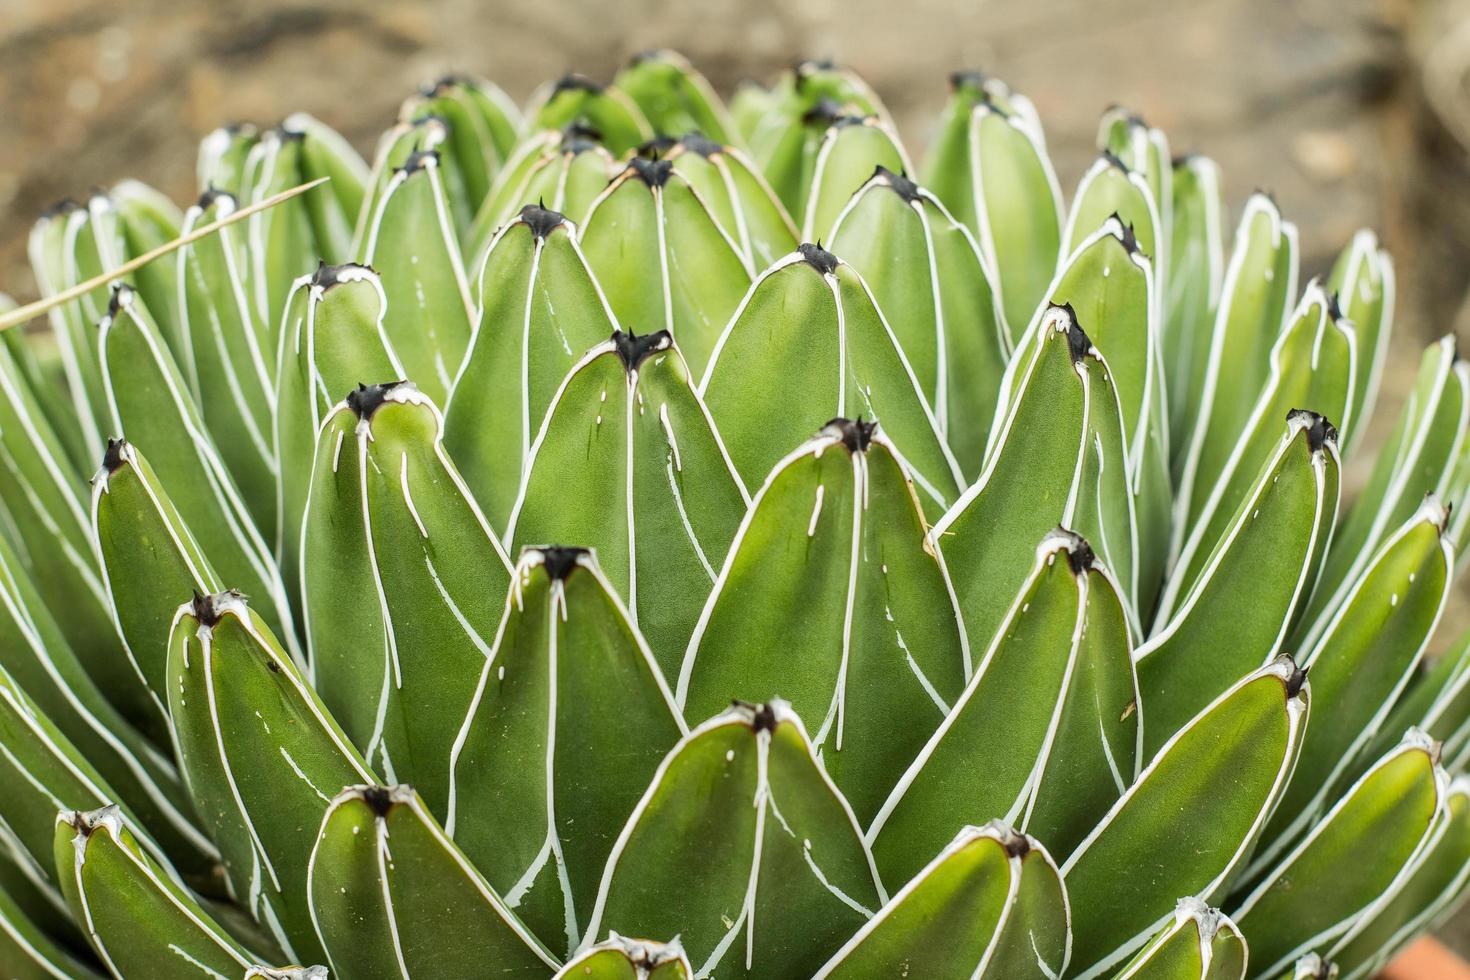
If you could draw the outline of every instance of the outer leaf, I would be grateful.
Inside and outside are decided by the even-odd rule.
[[[452,753],[448,831],[529,926],[563,953],[577,947],[609,851],[659,762],[686,730],[651,653],[589,552],[545,546],[523,552],[501,625]],[[606,764],[614,751],[617,765]]]
[[[682,55],[670,50],[653,50],[636,55],[614,78],[613,85],[635,102],[656,134],[679,135],[697,132],[710,139],[726,142],[736,138],[735,126],[714,88]]]
[[[810,186],[800,212],[803,216],[803,241],[831,240],[834,224],[853,194],[880,168],[895,173],[907,173],[913,170],[896,131],[877,116],[842,116],[833,120],[818,145],[811,167]]]
[[[544,977],[556,963],[450,840],[411,787],[366,785],[346,787],[328,806],[307,867],[312,918],[334,974],[346,977],[461,977],[484,974]]]
[[[90,812],[62,810],[55,818],[54,854],[62,888],[69,906],[100,958],[115,977],[145,976],[168,980],[196,980],[201,976],[239,976],[255,962],[255,958],[227,934],[171,874],[147,855],[116,806],[107,806]]]
[[[1268,662],[1280,650],[1298,604],[1310,591],[1335,515],[1339,491],[1339,467],[1335,430],[1325,419],[1310,412],[1294,412],[1287,418],[1287,431],[1235,515],[1234,520],[1170,618],[1162,620],[1154,635],[1135,652],[1141,692],[1150,712],[1144,752],[1150,757],[1180,726],[1238,678]]]
[[[1259,972],[1267,976],[1286,967],[1306,951],[1329,944],[1352,927],[1357,916],[1381,895],[1427,842],[1431,828],[1439,817],[1449,779],[1436,762],[1437,746],[1413,729],[1402,744],[1379,761],[1241,903],[1233,917],[1247,937]]]
[[[737,470],[748,485],[757,481],[783,456],[789,446],[833,417],[870,416],[880,423],[912,467],[915,481],[938,508],[955,499],[962,478],[905,354],[863,279],[854,269],[816,245],[804,244],[759,276],[719,340],[699,388],[721,428]],[[772,391],[783,392],[777,404],[769,403]]]
[[[1210,332],[1220,300],[1224,261],[1222,238],[1222,206],[1218,165],[1208,158],[1188,154],[1173,164],[1169,272],[1163,296],[1163,359],[1169,386],[1169,427],[1175,452],[1187,444],[1194,420],[1188,413],[1203,385],[1208,362]]]
[[[1247,962],[1247,951],[1244,938],[1233,921],[1221,911],[1193,898],[1179,899],[1173,917],[1113,980],[1141,980],[1146,977],[1158,980],[1244,980]]]
[[[0,888],[0,963],[4,963],[8,975],[16,980],[93,980],[99,976],[92,966],[84,964],[56,942],[33,921],[12,897]]]
[[[865,278],[911,364],[924,394],[934,410],[938,427],[966,473],[978,473],[1010,343],[992,274],[968,229],[953,218],[937,198],[904,177],[880,167],[845,206],[830,233],[833,246]]]
[[[360,255],[361,261],[374,267],[381,276],[386,293],[396,299],[386,307],[383,318],[384,332],[407,372],[435,402],[443,402],[466,353],[474,320],[474,309],[444,187],[438,150],[412,152],[401,166],[393,171],[367,227]]]
[[[747,506],[747,495],[705,407],[693,389],[683,357],[664,331],[639,337],[615,331],[612,338],[589,351],[562,384],[531,449],[526,475],[506,536],[517,548],[549,541],[575,541],[596,548],[603,569],[627,601],[634,620],[650,644],[666,676],[672,678],[698,618],[707,582],[712,584]]]
[[[125,285],[117,288],[108,315],[102,320],[100,345],[113,430],[149,456],[181,517],[220,574],[255,596],[274,624],[282,629],[288,643],[295,643],[292,613],[282,583],[268,550],[218,452],[180,372],[137,294]]]
[[[686,135],[663,153],[662,158],[669,161],[697,192],[715,219],[734,241],[751,269],[762,269],[796,247],[799,239],[796,227],[757,166],[743,150],[694,135]]]
[[[1396,286],[1396,278],[1391,257],[1386,250],[1379,247],[1377,237],[1371,230],[1363,229],[1357,232],[1348,248],[1340,255],[1327,280],[1326,288],[1336,296],[1345,316],[1354,324],[1360,355],[1360,367],[1354,380],[1351,414],[1357,418],[1370,418],[1375,404],[1392,333]],[[1352,450],[1361,439],[1362,426],[1348,437],[1348,450]]]
[[[669,980],[691,980],[695,975],[694,970],[677,939],[666,944],[625,938],[613,933],[607,941],[590,947],[568,962],[553,980]]]
[[[797,712],[823,719],[813,739],[826,768],[865,825],[878,810],[896,774],[909,764],[962,689],[970,667],[969,649],[942,556],[925,540],[925,522],[905,461],[873,424],[836,418],[777,465],[747,513],[693,635],[679,675],[678,698],[687,718],[708,717],[733,697],[748,698],[779,690],[790,696]],[[955,827],[934,828],[945,838]]]
[[[756,706],[740,703],[692,731],[666,758],[612,850],[585,942],[609,929],[636,935],[678,933],[701,977],[719,968],[721,977],[803,978],[811,975],[886,898],[851,811],[816,759],[801,722],[783,701]],[[671,905],[667,896],[678,893],[686,899]]]
[[[411,382],[359,387],[325,419],[319,436],[303,532],[303,597],[315,686],[354,742],[390,778],[412,779],[436,812],[445,813],[449,793],[450,752],[491,646],[511,570],[503,551],[442,446],[442,416]]]
[[[199,597],[179,609],[169,648],[169,703],[181,769],[204,824],[219,847],[234,896],[295,962],[321,960],[321,951],[310,917],[307,896],[308,859],[333,787],[377,781],[265,624],[235,591]]]
[[[1174,735],[1062,868],[1073,912],[1073,952],[1079,978],[1096,977],[1118,967],[1172,916],[1177,894],[1196,895],[1206,903],[1219,901],[1253,847],[1290,776],[1307,718],[1308,696],[1305,675],[1285,656],[1241,679]],[[1192,802],[1211,800],[1210,820],[1200,820]],[[1150,716],[1162,705],[1148,701]]]
[[[528,204],[495,238],[477,275],[478,314],[469,350],[446,405],[446,442],[480,504],[499,521],[509,515],[523,480],[534,436],[566,375],[587,349],[605,340],[617,323],[580,247],[574,226],[558,213]]]
[[[1129,651],[1128,626],[1121,597],[1107,572],[1094,566],[1091,549],[1079,536],[1060,529],[1047,536],[1035,550],[1035,562],[1004,623],[954,707],[912,761],[871,823],[867,837],[888,880],[906,880],[918,872],[955,829],[992,813],[1008,824],[1032,823],[1055,839],[1061,854],[1070,851],[1134,776],[1139,724]],[[890,698],[892,685],[870,685]]]
[[[1009,90],[1003,83],[972,73],[959,73],[950,78],[953,92],[920,182],[933,190],[958,218],[972,228],[987,262],[997,273],[1005,318],[1015,343],[1042,302],[1062,253],[1063,200],[1035,111],[1028,99]]]
[[[999,414],[983,472],[930,531],[932,541],[944,541],[972,648],[987,648],[1035,562],[1035,544],[1057,525],[1071,528],[1095,543],[1104,564],[1116,574],[1130,606],[1135,589],[1136,543],[1127,451],[1124,443],[1119,405],[1109,366],[1067,307],[1050,307],[1040,322],[1030,345],[1016,356],[1024,359],[1015,372],[1014,392],[1003,414]]]
[[[753,270],[735,242],[717,222],[694,187],[667,160],[651,161],[636,157],[592,204],[580,237],[588,262],[619,321],[643,332],[670,331],[696,373],[702,373],[718,338],[752,282]]]
[[[526,114],[527,123],[535,130],[553,129],[558,130],[575,125],[594,131],[613,154],[620,157],[652,137],[655,133],[633,99],[616,86],[603,86],[582,75],[571,73],[550,84],[543,86],[532,95]]]

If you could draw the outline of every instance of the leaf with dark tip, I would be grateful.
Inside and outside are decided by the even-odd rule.
[[[476,269],[490,244],[505,224],[528,204],[566,215],[573,222],[582,222],[593,201],[605,190],[608,182],[621,167],[605,146],[572,130],[565,133],[548,131],[527,139],[508,162],[477,214],[466,240],[465,255]]]
[[[905,174],[913,170],[896,132],[877,117],[837,119],[823,135],[811,165],[810,186],[803,204],[797,211],[802,217],[802,238],[806,241],[832,241],[835,222],[854,193],[859,190],[880,167],[891,173]]]
[[[325,418],[318,441],[303,529],[303,600],[316,690],[367,759],[391,779],[412,780],[436,814],[446,812],[450,778],[450,753],[494,637],[511,571],[505,554],[442,446],[442,418],[432,402],[407,381],[357,388]]]
[[[1166,281],[1166,255],[1160,253],[1160,245],[1164,244],[1161,218],[1149,183],[1144,175],[1131,169],[1118,158],[1105,152],[1085,173],[1078,185],[1063,236],[1064,254],[1076,253],[1111,217],[1116,216],[1122,226],[1130,229],[1139,250],[1148,257],[1160,281]]]
[[[1285,432],[1209,559],[1170,617],[1158,620],[1153,636],[1134,653],[1143,702],[1149,706],[1144,758],[1150,757],[1181,725],[1243,675],[1265,664],[1280,651],[1299,603],[1310,592],[1337,510],[1340,470],[1334,430],[1320,416],[1296,411],[1288,419]]]
[[[990,421],[994,414],[1010,342],[993,277],[969,230],[953,218],[936,197],[899,174],[881,169],[856,192],[836,220],[830,236],[833,247],[865,279],[910,362],[921,389],[934,410],[937,425],[967,476],[980,471]]]
[[[692,186],[716,220],[731,238],[752,269],[763,269],[796,247],[800,239],[794,223],[756,165],[742,149],[718,144],[697,136],[686,136],[663,156]]]
[[[603,86],[579,74],[570,73],[555,82],[541,86],[531,97],[526,113],[526,123],[531,130],[560,130],[572,125],[584,126],[594,131],[613,154],[620,157],[653,136],[654,132],[633,99],[616,86]]]
[[[759,276],[720,338],[700,386],[740,475],[748,485],[757,485],[790,448],[833,417],[864,417],[876,420],[904,456],[927,504],[936,513],[958,496],[962,478],[955,460],[940,436],[935,418],[896,336],[859,273],[829,252],[807,243]]]
[[[440,146],[455,224],[462,236],[468,231],[475,215],[489,193],[491,183],[515,145],[520,122],[518,109],[505,93],[491,82],[463,75],[444,76],[406,100],[400,111],[400,118],[411,124],[430,117],[442,120],[447,130],[446,138]]]
[[[636,55],[614,76],[613,85],[636,103],[655,133],[673,135],[697,132],[710,139],[726,142],[736,138],[735,125],[711,83],[681,55],[671,50],[656,50]]]
[[[350,977],[464,977],[482,974],[543,977],[557,962],[527,930],[443,830],[411,786],[358,785],[343,789],[327,807],[308,862],[311,916],[334,976]]]
[[[810,976],[887,899],[851,812],[815,756],[801,722],[783,701],[755,705],[740,703],[693,730],[665,759],[610,854],[585,942],[610,930],[629,935],[678,935],[699,974],[793,980]],[[685,897],[678,904],[667,901],[675,892]]]
[[[1388,888],[1425,844],[1443,806],[1449,778],[1437,764],[1438,747],[1418,730],[1411,730],[1402,744],[1378,761],[1242,901],[1232,916],[1247,938],[1255,965],[1251,968],[1266,976],[1284,968],[1304,953],[1331,943],[1350,929],[1358,916]]]
[[[1091,548],[1077,535],[1058,529],[1034,548],[1033,566],[994,641],[981,651],[974,675],[923,749],[895,762],[893,773],[905,769],[866,833],[886,879],[901,881],[914,875],[958,828],[993,817],[1021,827],[1034,821],[1037,835],[1049,833],[1061,855],[1070,851],[1135,774],[1139,723],[1129,650],[1128,624],[1121,597],[1109,574],[1093,564]]]
[[[295,962],[321,961],[322,953],[308,910],[308,859],[331,794],[344,785],[378,781],[261,618],[252,611],[238,592],[229,591],[196,598],[179,609],[170,641],[168,697],[180,767],[203,824],[218,845],[233,895]]]
[[[1234,922],[1221,911],[1193,898],[1179,899],[1173,917],[1121,971],[1115,975],[1114,980],[1244,980],[1247,962],[1247,950],[1244,939]]]
[[[969,649],[942,558],[925,539],[925,522],[906,464],[891,442],[869,422],[835,419],[776,466],[747,513],[697,625],[679,673],[678,698],[687,719],[707,717],[733,698],[751,699],[782,692],[798,713],[821,721],[812,743],[863,825],[877,812],[895,776],[909,764],[961,691],[970,668]],[[937,828],[944,840],[957,828]]]
[[[200,141],[196,162],[197,190],[202,194],[212,189],[219,190],[239,198],[246,190],[244,183],[246,161],[251,150],[260,139],[258,128],[248,123],[236,123],[218,127],[213,130]]]
[[[587,948],[568,962],[556,975],[555,980],[692,980],[696,973],[677,939],[664,943],[625,938],[614,933],[606,941]]]
[[[1166,135],[1160,128],[1150,126],[1137,114],[1116,103],[1104,111],[1100,119],[1097,144],[1099,150],[1112,155],[1131,171],[1143,177],[1156,212],[1155,249],[1148,253],[1159,260],[1158,267],[1162,273],[1172,252],[1171,235],[1173,224],[1173,184],[1174,168]]]
[[[510,907],[555,950],[565,955],[576,948],[595,899],[602,870],[615,840],[661,760],[686,731],[656,662],[590,554],[578,548],[528,548],[522,555],[498,634],[452,752],[450,806],[445,826]],[[616,765],[607,764],[615,747]]]
[[[1239,680],[1171,738],[1061,869],[1071,903],[1075,976],[1089,980],[1119,967],[1172,918],[1178,895],[1195,895],[1208,904],[1220,901],[1257,840],[1292,771],[1308,711],[1306,676],[1285,656]],[[1209,820],[1200,820],[1197,808],[1199,800],[1210,800]],[[1147,701],[1150,720],[1161,704]]]

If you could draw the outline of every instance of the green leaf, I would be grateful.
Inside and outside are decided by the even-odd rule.
[[[921,176],[921,184],[932,189],[958,219],[972,228],[989,267],[996,270],[1005,318],[1014,344],[1043,302],[1062,253],[1062,220],[1065,212],[1057,179],[1047,152],[1039,121],[1029,100],[1010,91],[1002,82],[970,73],[958,73],[951,78],[952,94]]]
[[[1181,589],[1179,603],[1161,613],[1153,636],[1134,653],[1143,701],[1149,707],[1144,756],[1148,757],[1185,722],[1241,676],[1267,663],[1282,647],[1298,604],[1309,594],[1335,517],[1339,492],[1339,466],[1335,430],[1322,416],[1299,410],[1287,417],[1286,431],[1235,514],[1234,519],[1187,592]]]
[[[238,199],[246,192],[245,180],[246,162],[249,154],[261,137],[257,127],[249,123],[231,123],[214,129],[200,141],[196,162],[197,190],[202,194],[214,189],[229,194]]]
[[[1193,895],[1208,903],[1218,903],[1251,851],[1291,774],[1307,718],[1309,697],[1304,675],[1285,655],[1239,680],[1171,738],[1061,869],[1071,903],[1075,975],[1085,980],[1116,969],[1169,920],[1179,895]],[[1199,819],[1200,800],[1210,800],[1209,819]],[[1163,705],[1145,700],[1150,720]]]
[[[117,288],[108,314],[100,323],[100,346],[113,431],[146,454],[182,519],[223,579],[253,596],[289,644],[295,645],[293,618],[280,575],[236,485],[229,474],[181,374],[138,295],[125,285]]]
[[[88,811],[63,810],[55,816],[54,857],[62,890],[71,909],[99,957],[115,977],[145,976],[162,980],[195,980],[202,975],[235,976],[250,968],[256,959],[217,924],[186,889],[146,853],[116,805]]]
[[[168,697],[180,767],[203,824],[219,847],[233,894],[292,960],[309,962],[323,958],[308,908],[307,862],[331,795],[343,786],[378,781],[263,621],[236,591],[195,597],[179,609],[170,641]]]
[[[1326,288],[1337,297],[1345,317],[1354,324],[1360,355],[1360,366],[1354,380],[1351,415],[1360,419],[1370,418],[1375,404],[1391,339],[1396,289],[1396,279],[1391,256],[1379,246],[1377,236],[1370,230],[1361,228],[1338,258],[1327,279]],[[1359,442],[1365,427],[1361,426],[1348,435],[1347,449],[1350,453]]]
[[[677,938],[666,944],[626,938],[613,934],[607,941],[590,947],[568,962],[556,975],[555,980],[659,980],[690,980],[696,975]]]
[[[1018,363],[1007,408],[997,416],[984,471],[931,530],[931,539],[944,543],[972,648],[986,650],[1035,563],[1037,542],[1058,525],[1073,529],[1094,543],[1103,564],[1115,573],[1130,607],[1136,590],[1135,567],[1136,541],[1128,456],[1123,439],[1120,408],[1109,365],[1066,307],[1047,309],[1026,349],[1017,354]]]
[[[315,688],[357,746],[390,779],[412,780],[436,813],[444,814],[449,794],[451,749],[491,646],[510,575],[508,559],[443,448],[440,412],[411,382],[358,387],[323,422],[312,471],[312,484],[303,529],[303,597]]]
[[[1275,845],[1264,849],[1257,859],[1263,867],[1319,817],[1323,808],[1346,788],[1349,768],[1357,755],[1376,736],[1390,708],[1411,677],[1448,601],[1454,557],[1443,534],[1448,515],[1442,505],[1431,496],[1416,514],[1386,541],[1331,619],[1314,639],[1293,647],[1304,652],[1300,661],[1311,674],[1314,692],[1332,711],[1321,713],[1306,734],[1293,781],[1274,816],[1267,835]]]
[[[531,131],[551,129],[558,130],[574,125],[593,131],[614,156],[621,157],[655,135],[648,121],[632,98],[616,86],[603,86],[582,75],[571,73],[550,84],[543,86],[532,95],[526,114],[527,125]]]
[[[368,223],[359,258],[378,272],[387,295],[393,298],[383,313],[384,332],[407,372],[436,403],[443,402],[464,359],[474,322],[474,308],[445,192],[438,150],[413,151],[401,166],[393,171]]]
[[[1069,912],[1056,865],[1038,841],[994,820],[983,827],[967,826],[860,930],[816,975],[818,979],[914,976],[994,978],[1055,977],[1064,974],[1070,942],[1068,932]]]
[[[93,461],[82,433],[83,420],[75,411],[68,385],[66,371],[59,353],[61,343],[55,331],[65,330],[64,309],[53,310],[52,333],[40,342],[22,329],[11,329],[0,333],[0,373],[9,375],[22,393],[21,398],[33,402],[53,433],[47,438],[55,446],[50,451],[68,472],[76,476],[89,469]],[[18,306],[10,296],[0,293],[0,312],[12,313]],[[33,268],[33,279],[43,275]]]
[[[476,268],[491,242],[505,224],[528,204],[567,215],[572,221],[581,222],[593,202],[603,191],[620,166],[608,149],[580,130],[570,129],[564,133],[545,132],[527,139],[503,169],[478,213],[466,240],[468,244],[464,254],[472,259]]]
[[[812,740],[827,770],[864,825],[878,810],[896,774],[903,771],[948,712],[970,672],[970,653],[943,559],[925,537],[925,521],[904,459],[874,424],[836,418],[777,465],[747,513],[692,637],[679,676],[677,696],[688,720],[709,717],[734,697],[749,699],[782,692],[798,714],[823,719]],[[936,828],[943,839],[925,852],[914,871],[954,832],[954,825]]]
[[[915,480],[936,512],[958,496],[962,478],[902,348],[859,273],[819,246],[804,244],[759,276],[719,340],[700,386],[736,467],[746,484],[758,483],[792,446],[831,418],[867,416],[879,422],[909,463]]]
[[[545,977],[556,962],[527,930],[443,830],[410,786],[361,785],[344,788],[327,808],[308,863],[311,915],[334,975],[346,977],[464,977],[487,974]]]
[[[478,315],[468,351],[445,408],[446,443],[480,504],[498,522],[509,516],[523,480],[534,437],[567,374],[589,348],[605,341],[617,323],[581,248],[574,226],[558,213],[529,204],[497,234],[476,277]]]
[[[832,240],[834,224],[854,193],[860,189],[880,167],[889,172],[902,174],[914,171],[895,129],[877,116],[858,117],[842,116],[833,120],[817,146],[811,166],[810,186],[802,208],[798,209],[803,216],[803,241]]]
[[[399,117],[408,122],[417,122],[431,117],[443,122],[447,129],[445,144],[440,150],[456,228],[463,233],[467,232],[477,211],[488,195],[492,181],[515,146],[520,125],[519,110],[500,88],[485,80],[461,75],[447,75],[428,85],[405,102]]]
[[[501,624],[451,755],[450,803],[445,828],[534,932],[565,955],[577,947],[613,843],[666,752],[687,732],[651,653],[590,553],[578,548],[530,547],[522,555]],[[616,765],[608,753],[615,745]]]
[[[1148,253],[1157,257],[1161,281],[1167,281],[1164,271],[1172,251],[1171,233],[1173,225],[1173,182],[1174,168],[1167,138],[1162,130],[1150,126],[1138,115],[1119,105],[1112,105],[1100,117],[1097,149],[1115,157],[1131,171],[1143,177],[1157,216],[1155,250]]]
[[[1309,284],[1292,322],[1271,352],[1270,375],[1242,431],[1233,435],[1227,452],[1202,459],[1192,497],[1180,496],[1175,520],[1190,522],[1176,525],[1176,538],[1182,541],[1160,609],[1168,614],[1225,533],[1238,506],[1248,497],[1253,481],[1278,444],[1281,418],[1304,406],[1330,419],[1342,420],[1339,431],[1349,431],[1357,421],[1345,415],[1358,361],[1353,325],[1342,319],[1336,305],[1315,282]]]
[[[81,962],[43,930],[4,889],[0,887],[0,960],[12,980],[95,980],[100,976],[92,966]]]
[[[698,974],[779,979],[809,977],[887,899],[852,814],[816,758],[801,722],[783,701],[758,705],[739,703],[693,730],[664,761],[611,852],[585,942],[610,930],[633,935],[679,935]],[[668,900],[671,893],[685,896],[677,903]]]
[[[1222,204],[1219,169],[1212,159],[1190,154],[1173,163],[1169,271],[1163,294],[1162,356],[1169,385],[1169,425],[1173,455],[1181,457],[1194,421],[1189,414],[1191,404],[1197,404],[1208,362],[1210,332],[1220,300],[1224,260],[1222,234]]]
[[[695,135],[686,135],[662,154],[662,158],[672,163],[674,171],[684,177],[698,194],[711,214],[733,241],[751,269],[763,269],[796,247],[800,239],[794,223],[754,162],[743,150]]]
[[[666,332],[635,336],[619,332],[589,351],[561,384],[527,458],[526,475],[505,536],[517,549],[546,542],[573,542],[596,549],[601,567],[621,595],[667,677],[674,678],[705,598],[745,513],[748,497],[703,403],[692,387],[687,365]]]
[[[274,529],[277,473],[273,436],[276,351],[266,346],[271,336],[249,301],[245,276],[249,266],[234,225],[179,250],[177,256],[182,344],[181,370],[192,383],[192,393],[221,458],[260,528]],[[227,216],[237,210],[237,201],[226,193],[207,193],[185,213],[182,234]]]
[[[592,205],[579,237],[588,262],[618,321],[642,332],[670,331],[695,373],[702,373],[718,338],[750,286],[754,274],[750,264],[711,213],[696,189],[666,160],[650,161],[635,156]]]
[[[139,256],[179,237],[183,217],[176,205],[164,194],[136,180],[125,180],[113,187],[109,193],[118,217],[118,226],[126,259]],[[178,269],[174,263],[154,261],[136,270],[127,277],[158,320],[162,333],[176,357],[186,345],[181,319]]]
[[[1243,900],[1232,916],[1247,938],[1258,973],[1269,975],[1286,967],[1305,952],[1331,943],[1350,929],[1359,915],[1377,899],[1423,847],[1442,807],[1449,779],[1437,763],[1438,747],[1419,731],[1412,730],[1401,745],[1377,762]]]
[[[1075,253],[1112,217],[1116,216],[1122,226],[1131,229],[1138,249],[1149,258],[1161,281],[1167,281],[1166,255],[1159,247],[1165,244],[1161,229],[1163,225],[1151,187],[1145,175],[1132,169],[1123,160],[1105,151],[1085,173],[1078,185],[1063,237],[1065,255]]]
[[[1234,922],[1221,911],[1193,898],[1182,898],[1177,904],[1172,921],[1168,922],[1124,969],[1114,976],[1114,980],[1140,980],[1147,977],[1156,980],[1244,980],[1247,961],[1247,951],[1244,939]]]
[[[1187,398],[1182,413],[1190,429],[1176,448],[1175,469],[1180,521],[1197,512],[1218,479],[1225,461],[1247,424],[1270,374],[1272,354],[1284,330],[1297,291],[1298,251],[1296,226],[1284,220],[1271,197],[1258,193],[1249,198],[1237,228],[1212,327],[1202,375],[1179,380]],[[1177,525],[1181,528],[1194,526],[1191,521]]]
[[[953,218],[936,197],[899,174],[880,168],[851,198],[831,229],[831,245],[866,281],[909,360],[924,395],[934,410],[939,433],[951,447],[965,473],[978,473],[1011,342],[999,304],[993,276],[968,229]]]
[[[1109,573],[1094,564],[1091,548],[1077,535],[1058,528],[1035,547],[1032,571],[1014,599],[1005,621],[956,703],[921,750],[896,760],[889,772],[898,772],[912,759],[867,830],[877,863],[888,880],[899,881],[912,877],[959,827],[993,816],[1055,841],[1058,854],[1068,854],[1131,781],[1136,771],[1139,718],[1131,664],[1128,626],[1123,601]],[[875,697],[892,698],[892,684],[868,683]],[[900,723],[885,720],[890,732],[869,737],[891,742]]]
[[[635,56],[614,78],[613,85],[636,103],[655,134],[674,136],[697,133],[713,140],[728,142],[737,137],[734,124],[712,84],[679,53],[665,49],[646,52]]]

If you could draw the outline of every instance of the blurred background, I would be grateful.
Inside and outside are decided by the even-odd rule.
[[[522,101],[538,83],[574,70],[604,81],[634,52],[664,45],[685,52],[725,94],[743,80],[769,81],[783,67],[803,57],[832,57],[860,71],[887,101],[912,151],[922,153],[953,69],[980,67],[1032,97],[1067,195],[1093,156],[1097,117],[1109,103],[1123,103],[1168,132],[1174,150],[1202,152],[1221,163],[1232,221],[1251,190],[1266,188],[1300,229],[1306,274],[1322,273],[1359,225],[1375,227],[1397,260],[1399,290],[1396,339],[1367,447],[1382,438],[1397,413],[1425,342],[1448,331],[1470,338],[1470,0],[1030,0],[1020,3],[949,0],[681,0],[540,0],[507,4],[477,0],[249,0],[239,3],[174,0],[0,0],[0,289],[23,301],[36,295],[25,259],[25,235],[35,216],[55,201],[131,175],[184,203],[194,196],[196,142],[222,121],[273,124],[293,110],[306,110],[343,132],[366,155],[416,85],[449,69],[484,74]],[[1443,624],[1439,644],[1470,623],[1470,588],[1463,585]],[[1470,914],[1445,939],[1470,954]],[[1348,482],[1363,480],[1364,452]]]

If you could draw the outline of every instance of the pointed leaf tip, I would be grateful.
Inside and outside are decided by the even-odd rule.
[[[116,837],[122,827],[122,814],[119,804],[108,804],[92,810],[59,810],[56,820],[69,826],[84,838],[89,838],[97,829],[106,826]]]
[[[371,385],[360,383],[356,389],[348,393],[345,399],[347,406],[362,420],[369,420],[384,403],[390,400],[396,391],[417,391],[417,387],[411,382],[404,379],[390,382]]]
[[[980,829],[990,834],[1001,844],[1008,857],[1016,859],[1023,858],[1032,850],[1033,844],[1032,839],[1001,819],[993,819]],[[962,836],[966,833],[962,831]]]
[[[568,223],[564,215],[556,211],[546,208],[540,204],[528,204],[521,209],[518,220],[527,225],[537,239],[545,241],[555,229]]]
[[[121,310],[131,307],[136,295],[136,291],[126,283],[118,282],[112,288],[105,322],[115,319]]]
[[[437,150],[429,149],[417,149],[407,155],[401,166],[395,168],[395,172],[408,176],[417,171],[437,167],[440,161],[440,155]]]
[[[712,157],[725,152],[726,148],[723,144],[710,139],[699,133],[689,133],[680,139],[679,144],[686,150],[706,158]]]
[[[1067,335],[1070,354],[1073,364],[1080,363],[1093,349],[1092,342],[1078,322],[1073,308],[1070,303],[1049,305],[1043,317],[1043,331],[1050,330]]]
[[[662,188],[667,182],[673,172],[672,162],[666,159],[651,160],[640,156],[635,156],[629,160],[627,170],[631,172],[651,188],[655,189]]]
[[[737,699],[733,699],[731,703],[732,710],[745,715],[748,722],[756,733],[763,732],[772,733],[784,714],[789,713],[789,708],[785,701],[775,700],[758,704]]]
[[[583,547],[549,545],[528,547],[525,551],[539,556],[541,563],[552,580],[565,581],[578,566],[591,556],[590,549]]]
[[[342,800],[360,799],[378,819],[385,819],[394,806],[410,803],[416,797],[414,788],[406,784],[387,786],[365,784],[346,788],[338,798]]]
[[[1069,565],[1074,575],[1080,576],[1085,574],[1093,568],[1096,562],[1096,555],[1090,544],[1080,534],[1059,525],[1044,538],[1038,548],[1038,563],[1049,555],[1064,550],[1067,554]]]
[[[1329,442],[1336,448],[1338,441],[1338,432],[1335,426],[1324,416],[1312,411],[1303,409],[1292,409],[1287,416],[1288,425],[1295,431],[1306,430],[1309,448],[1314,454],[1322,451]]]
[[[919,186],[904,174],[895,172],[880,164],[875,167],[873,178],[892,190],[907,203],[913,203],[921,198]]]
[[[98,476],[114,474],[130,460],[132,455],[130,446],[124,438],[109,438],[101,466],[102,471]]]
[[[628,373],[634,373],[645,359],[655,353],[669,349],[672,345],[672,337],[668,330],[662,330],[642,335],[615,330],[610,340]]]
[[[553,88],[553,95],[571,91],[578,91],[595,95],[604,92],[604,86],[596,82],[587,76],[576,72],[569,72],[555,82]]]
[[[848,419],[839,417],[831,420],[819,431],[819,435],[838,439],[851,454],[863,453],[867,451],[878,428],[878,421],[866,422],[861,419]]]
[[[840,261],[834,254],[824,249],[819,244],[803,243],[796,248],[803,260],[819,271],[824,276],[834,274]]]
[[[195,591],[189,605],[192,614],[202,627],[212,628],[222,619],[226,612],[242,613],[247,604],[247,597],[238,589],[228,589],[223,591],[206,595]]]
[[[359,281],[378,275],[370,266],[354,263],[331,265],[319,259],[319,263],[310,281],[310,285],[321,292],[325,292],[341,284]]]

